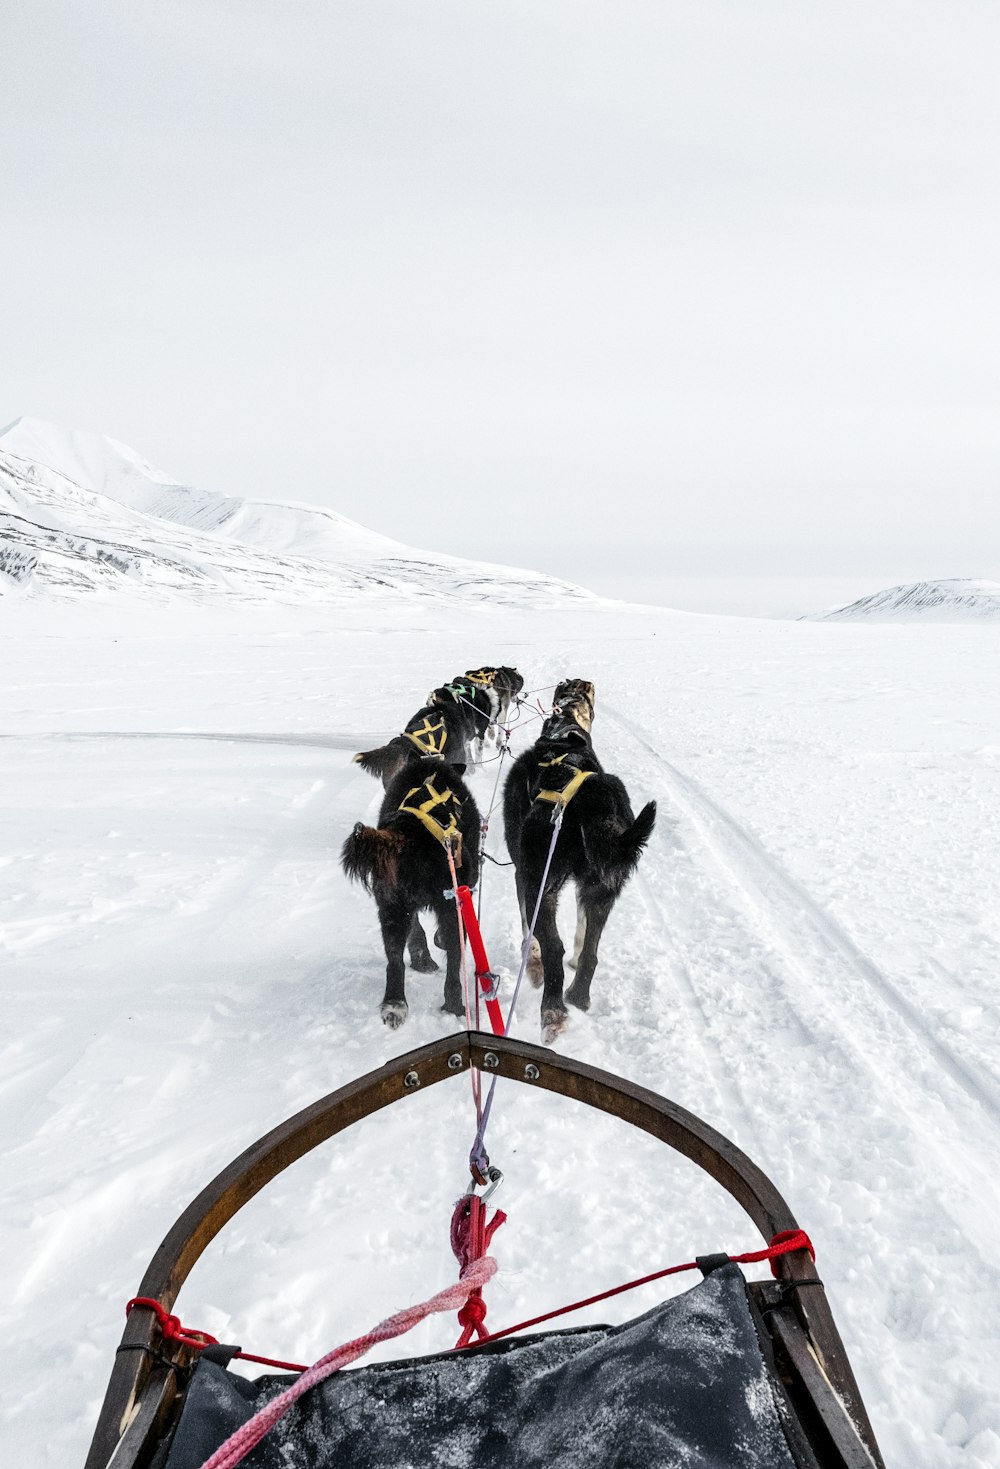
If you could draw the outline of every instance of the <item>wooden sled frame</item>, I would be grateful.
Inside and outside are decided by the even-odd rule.
[[[417,1049],[320,1099],[265,1135],[216,1176],[179,1217],[153,1257],[135,1294],[155,1299],[170,1312],[185,1279],[209,1243],[249,1199],[297,1159],[362,1118],[471,1068],[575,1099],[642,1129],[696,1163],[735,1198],[768,1242],[775,1233],[799,1228],[788,1206],[765,1174],[735,1145],[695,1115],[644,1088],[541,1047],[477,1032],[462,1032]],[[778,1257],[776,1281],[750,1283],[751,1298],[762,1313],[776,1364],[802,1431],[822,1469],[884,1469],[883,1461],[844,1348],[810,1255],[804,1250]],[[197,1352],[163,1337],[152,1309],[135,1306],[128,1318],[84,1469],[147,1469],[179,1411],[179,1398]]]

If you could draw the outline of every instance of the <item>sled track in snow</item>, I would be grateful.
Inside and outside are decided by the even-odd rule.
[[[691,1024],[704,1060],[706,1072],[715,1090],[726,1117],[742,1119],[742,1130],[753,1137],[753,1108],[732,1074],[710,1022],[710,1010],[698,988],[690,967],[680,952],[667,951],[665,955],[671,977]],[[666,909],[657,894],[653,883],[640,865],[634,879],[642,900],[664,934],[671,933],[672,924]],[[752,1145],[748,1150],[754,1152]]]
[[[170,731],[64,731],[22,735],[2,734],[0,739],[25,741],[44,740],[75,742],[93,740],[219,742],[242,744],[268,744],[353,752],[382,743],[386,738],[385,733],[337,734],[305,733],[265,733]]]
[[[820,905],[723,809],[658,751],[643,729],[627,717],[604,708],[601,715],[631,737],[656,764],[666,779],[669,794],[677,808],[695,824],[716,862],[752,909],[758,926],[767,930],[775,947],[783,954],[792,970],[808,981],[812,977],[807,955],[803,953],[802,931],[804,927],[814,947],[838,961],[903,1024],[914,1040],[929,1052],[942,1071],[996,1125],[1000,1125],[1000,1097],[987,1080],[976,1073],[941,1040],[877,965],[869,959]],[[814,998],[821,1002],[848,1047],[862,1056],[870,1069],[880,1072],[879,1062],[859,1040],[857,1030],[849,1031],[819,988]]]

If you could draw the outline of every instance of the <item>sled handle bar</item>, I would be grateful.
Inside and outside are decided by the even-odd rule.
[[[512,1038],[462,1031],[417,1048],[314,1102],[252,1144],[209,1183],[178,1218],[154,1255],[135,1295],[154,1298],[169,1312],[186,1277],[209,1243],[248,1201],[288,1166],[333,1136],[377,1111],[473,1068],[574,1099],[643,1130],[691,1160],[731,1194],[768,1242],[776,1234],[799,1227],[787,1203],[766,1175],[736,1145],[693,1113],[641,1086],[548,1049]],[[168,1414],[177,1384],[171,1373],[153,1353],[158,1327],[154,1312],[136,1307],[128,1318],[85,1469],[105,1469],[132,1415],[150,1411],[143,1389],[151,1375],[157,1375],[161,1414]],[[871,1447],[876,1441],[823,1287],[793,1293],[795,1310],[831,1382]],[[790,1281],[815,1277],[811,1257],[805,1250],[781,1256],[776,1264],[779,1279]],[[178,1348],[178,1363],[189,1349]]]

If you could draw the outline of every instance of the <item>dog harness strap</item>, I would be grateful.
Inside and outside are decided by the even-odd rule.
[[[455,845],[455,861],[458,866],[462,866],[462,834],[458,824],[457,816],[461,808],[461,801],[449,787],[439,792],[433,782],[433,777],[429,777],[422,785],[412,788],[400,804],[398,810],[415,816],[444,847],[453,841]],[[445,826],[432,813],[437,807],[448,807],[448,822]],[[427,791],[427,798],[419,803],[414,803],[414,798]]]
[[[482,668],[474,671],[466,671],[465,676],[473,683],[484,688],[492,688],[495,682],[498,670]]]
[[[430,692],[426,703],[433,705],[439,705],[447,702],[440,696],[444,694],[450,695],[454,703],[460,703],[466,700],[475,698],[477,687],[470,681],[456,680]]]
[[[549,801],[564,808],[578,791],[586,779],[596,772],[576,770],[573,775],[562,790],[540,790],[534,799]],[[559,761],[557,761],[547,762],[555,764]]]
[[[442,756],[447,739],[447,730],[443,719],[433,725],[428,716],[424,721],[423,725],[414,731],[407,730],[403,732],[404,736],[411,741],[422,754],[429,757]],[[439,735],[439,740],[434,739]]]

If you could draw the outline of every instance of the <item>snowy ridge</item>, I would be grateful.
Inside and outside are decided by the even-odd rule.
[[[801,620],[830,620],[865,619],[881,621],[904,621],[912,619],[946,622],[1000,618],[1000,582],[966,577],[901,585],[886,589],[838,608],[808,615]]]
[[[21,418],[0,434],[0,589],[60,596],[125,590],[159,600],[179,594],[204,601],[235,600],[336,603],[366,595],[414,598],[439,597],[546,605],[593,598],[582,588],[538,573],[416,550],[326,509],[292,501],[249,500],[185,486],[157,470],[130,449],[103,435],[64,430],[40,420]]]

